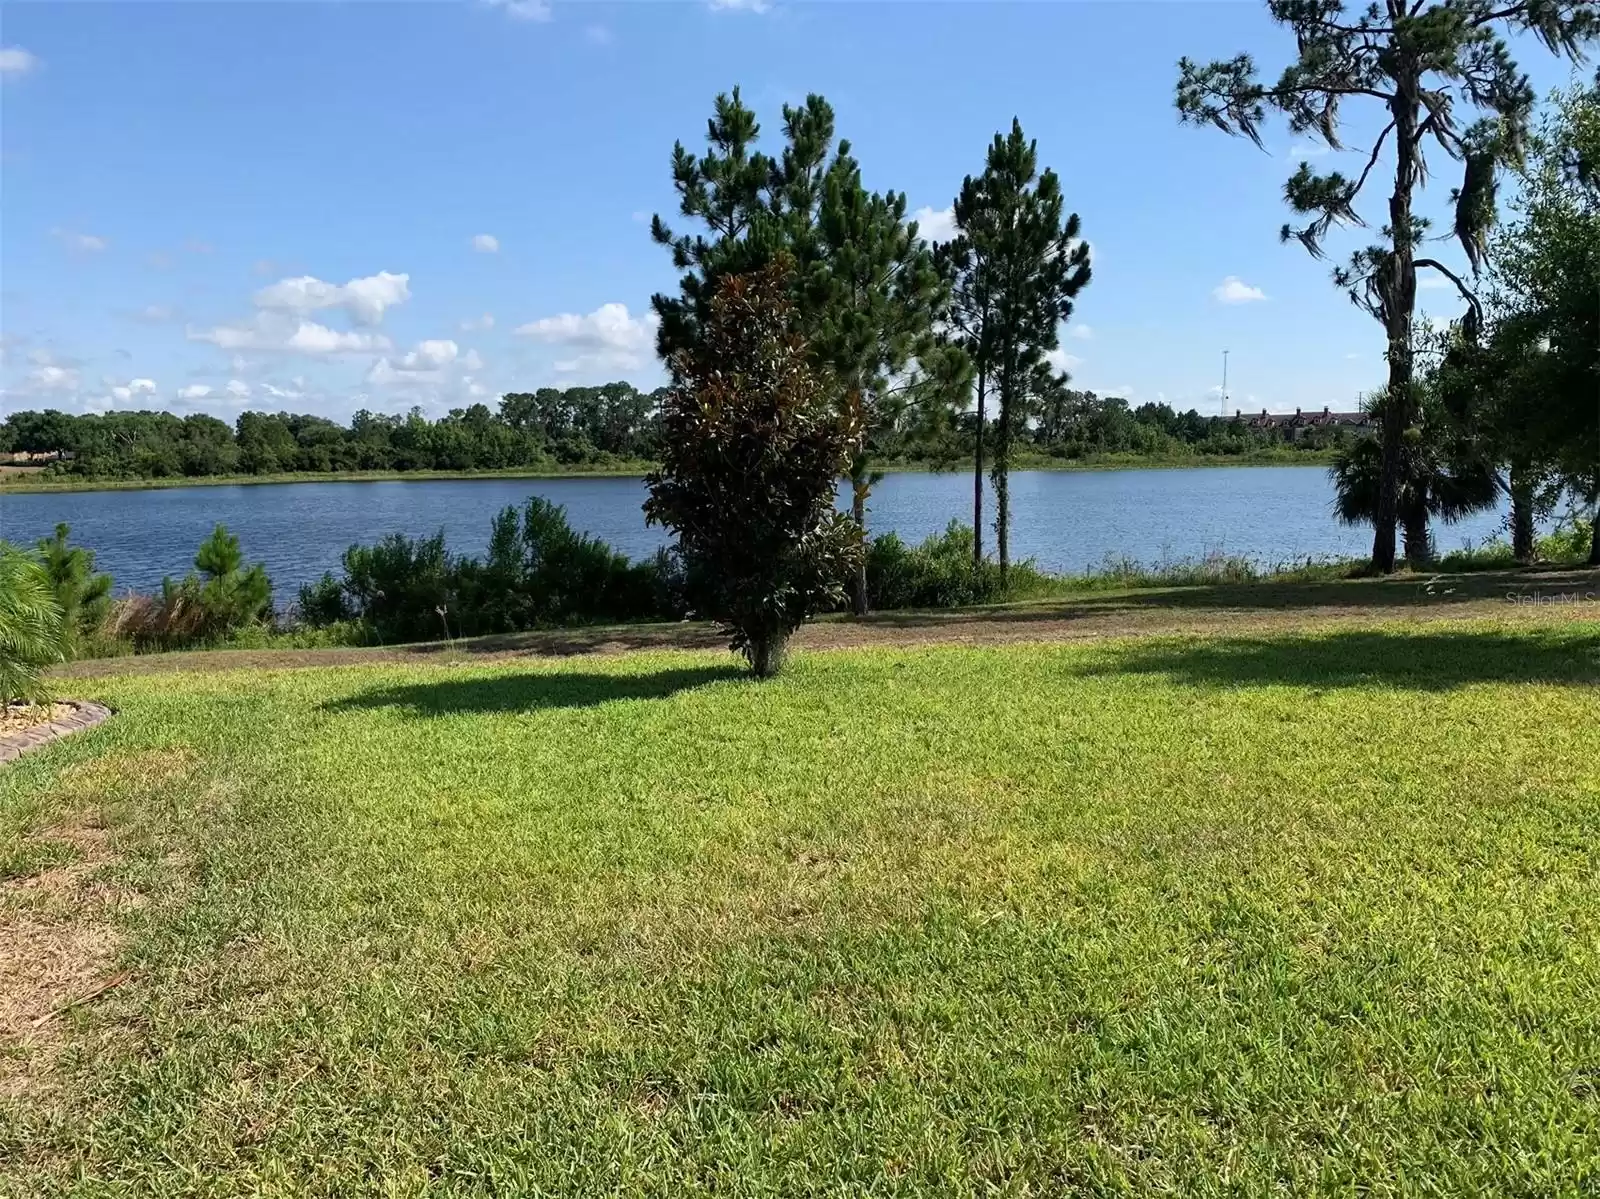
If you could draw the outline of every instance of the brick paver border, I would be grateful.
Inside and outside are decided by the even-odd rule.
[[[56,701],[73,707],[73,711],[52,721],[8,733],[0,733],[0,763],[8,762],[31,750],[73,733],[96,726],[105,721],[112,713],[106,706],[89,701]]]

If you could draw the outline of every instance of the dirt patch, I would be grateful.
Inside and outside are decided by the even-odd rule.
[[[113,918],[117,908],[139,902],[138,893],[107,880],[105,871],[118,860],[105,829],[91,818],[80,816],[39,831],[32,839],[42,844],[65,847],[69,860],[0,884],[0,1098],[18,1097],[48,1086],[64,1042],[63,1017],[75,1004],[90,1001],[123,978],[110,971],[121,941]]]

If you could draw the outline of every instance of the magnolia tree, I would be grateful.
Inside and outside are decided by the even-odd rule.
[[[805,339],[794,331],[789,270],[783,262],[747,274],[724,276],[718,283],[697,344],[673,356],[675,383],[663,403],[660,467],[648,477],[647,520],[675,532],[691,608],[728,631],[732,648],[746,657],[756,677],[769,677],[780,670],[790,636],[811,614],[841,602],[863,552],[860,526],[834,508],[836,480],[847,470],[861,440],[860,419],[838,405],[813,368]]]

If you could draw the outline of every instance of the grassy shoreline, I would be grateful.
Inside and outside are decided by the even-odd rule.
[[[354,482],[405,482],[588,478],[642,478],[655,464],[640,462],[608,467],[577,467],[564,469],[528,468],[453,471],[441,470],[324,472],[286,472],[263,475],[233,475],[140,479],[100,479],[65,476],[34,478],[16,474],[0,475],[0,494],[20,494],[152,490],[221,486],[257,486],[302,483]],[[1328,466],[1332,456],[1308,451],[1289,457],[1283,455],[1199,456],[1177,458],[1116,455],[1070,460],[1043,456],[1019,460],[1012,469],[1061,472],[1204,468],[1239,466]],[[971,471],[971,461],[941,467],[922,463],[890,463],[879,468],[891,473],[957,473]]]

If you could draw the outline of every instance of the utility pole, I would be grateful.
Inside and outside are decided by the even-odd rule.
[[[1222,410],[1221,415],[1225,421],[1228,416],[1228,391],[1227,386],[1229,349],[1223,349],[1223,369],[1221,399]]]

